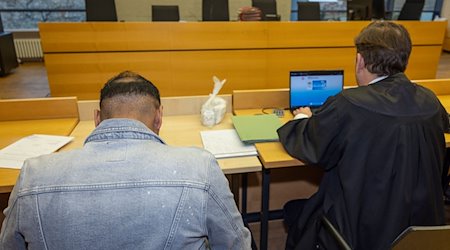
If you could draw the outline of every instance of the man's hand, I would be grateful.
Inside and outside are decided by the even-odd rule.
[[[293,113],[296,117],[297,114],[302,114],[308,116],[306,117],[311,117],[312,115],[311,109],[308,107],[301,107],[293,111]]]

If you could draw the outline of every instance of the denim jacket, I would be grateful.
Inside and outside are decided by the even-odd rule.
[[[110,119],[102,122],[88,137],[83,148],[39,157],[27,160],[22,168],[19,178],[11,194],[0,237],[0,249],[78,249],[206,249],[250,249],[250,234],[243,224],[241,216],[235,204],[226,179],[215,159],[210,153],[198,148],[171,147],[139,121],[125,119]]]

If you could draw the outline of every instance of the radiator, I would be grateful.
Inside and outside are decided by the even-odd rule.
[[[42,60],[43,58],[43,54],[41,46],[40,39],[15,39],[14,41],[16,53],[18,58],[22,61],[31,59],[34,60]]]

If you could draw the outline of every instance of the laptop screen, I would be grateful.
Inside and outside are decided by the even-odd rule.
[[[329,96],[332,96],[342,91],[344,79],[343,78],[343,70],[330,70],[325,71],[290,71],[290,109],[293,110],[299,107],[314,107],[321,106],[326,101]]]

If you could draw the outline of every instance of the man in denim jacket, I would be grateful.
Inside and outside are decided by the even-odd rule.
[[[28,160],[22,168],[20,176],[11,194],[0,237],[0,249],[174,249],[250,249],[250,233],[244,226],[239,212],[235,204],[227,182],[214,157],[206,151],[196,148],[173,147],[166,145],[158,135],[162,122],[162,111],[158,89],[150,82],[133,72],[123,72],[106,83],[101,92],[100,109],[95,115],[96,129],[88,136],[82,149],[48,155]]]

